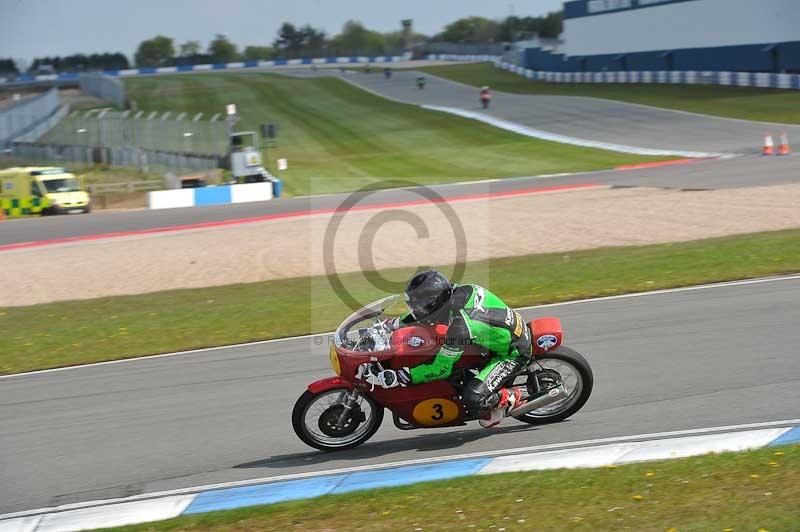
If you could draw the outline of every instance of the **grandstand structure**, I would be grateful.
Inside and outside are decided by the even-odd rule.
[[[527,69],[554,72],[709,71],[800,73],[800,2],[796,0],[573,0],[564,3],[564,31],[558,47],[529,47],[519,51],[517,64]]]

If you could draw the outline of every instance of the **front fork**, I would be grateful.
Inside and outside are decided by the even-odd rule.
[[[345,392],[342,403],[343,409],[336,424],[338,429],[343,429],[351,411],[356,404],[360,393],[355,389]]]

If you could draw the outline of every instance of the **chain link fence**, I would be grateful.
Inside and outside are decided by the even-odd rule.
[[[192,115],[185,113],[132,111],[115,111],[108,109],[94,109],[86,111],[74,111],[53,124],[50,120],[48,126],[33,134],[17,137],[2,151],[7,158],[64,163],[74,163],[88,165],[100,164],[116,167],[134,167],[144,171],[205,171],[223,166],[228,146],[227,124],[216,115],[206,120],[202,113]],[[62,107],[60,113],[67,113]]]
[[[221,120],[203,120],[203,114],[199,113],[191,116],[186,113],[133,111],[90,110],[73,112],[38,141],[42,143],[113,148],[122,147],[134,147],[151,150],[178,152],[189,154],[222,155],[227,151],[227,124]]]
[[[6,155],[11,159],[22,160],[46,161],[52,163],[73,163],[90,167],[97,164],[115,167],[134,167],[144,172],[155,172],[175,170],[188,171],[204,171],[219,168],[222,163],[221,156],[210,154],[195,154],[154,150],[132,147],[79,146],[22,142],[15,142],[10,149],[6,149]]]

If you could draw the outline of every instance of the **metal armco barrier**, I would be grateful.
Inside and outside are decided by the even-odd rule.
[[[432,54],[427,57],[432,60],[451,61],[493,61],[496,67],[522,76],[529,79],[557,83],[644,83],[673,84],[696,84],[800,90],[800,74],[761,73],[714,71],[614,71],[592,72],[555,72],[531,70],[511,63],[501,61],[499,56],[475,55]]]
[[[146,67],[122,70],[108,70],[96,73],[111,77],[122,77],[143,76],[156,74],[179,73],[196,71],[227,70],[287,66],[334,64],[389,63],[411,59],[409,54],[399,56],[349,56],[295,59],[279,59],[268,61],[253,60],[241,62],[165,67]],[[59,74],[41,75],[21,74],[12,84],[19,85],[26,82],[33,84],[47,82],[79,82],[82,75],[77,73],[57,73]]]
[[[703,71],[616,71],[594,72],[548,72],[531,70],[508,63],[498,61],[494,64],[500,68],[533,80],[561,83],[647,83],[670,84],[696,84],[800,90],[800,75],[792,74]]]

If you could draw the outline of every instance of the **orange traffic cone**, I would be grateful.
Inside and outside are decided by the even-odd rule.
[[[774,154],[774,144],[772,136],[770,134],[766,134],[764,138],[764,145],[762,151],[762,155],[766,156]]]
[[[778,155],[790,155],[790,148],[787,133],[783,132],[780,138],[780,143],[778,149]]]

